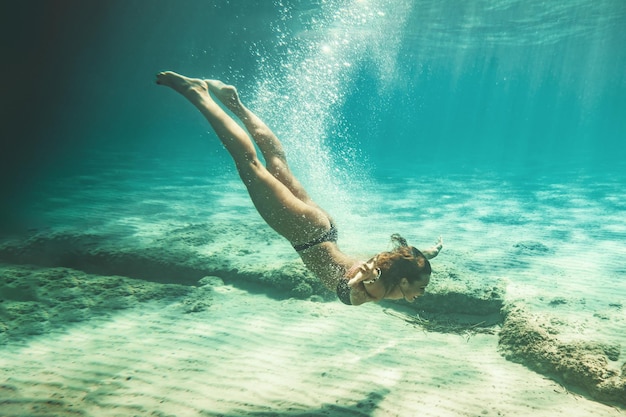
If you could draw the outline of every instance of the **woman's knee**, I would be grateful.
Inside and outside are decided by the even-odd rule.
[[[291,175],[289,168],[284,158],[277,156],[267,159],[266,159],[266,167],[269,172],[276,177],[286,176],[287,175]]]
[[[242,180],[247,184],[248,184],[252,181],[256,180],[262,175],[262,171],[266,169],[256,155],[246,155],[246,157],[239,160],[235,162],[236,167]]]

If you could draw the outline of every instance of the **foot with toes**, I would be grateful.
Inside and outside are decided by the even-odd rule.
[[[208,85],[202,80],[189,78],[170,71],[158,73],[156,82],[157,84],[166,86],[171,88],[182,95],[191,100],[199,95],[208,94]]]
[[[218,80],[205,80],[211,93],[217,98],[225,105],[232,110],[235,108],[240,106],[240,103],[237,91],[235,87],[231,85],[228,85]]]
[[[206,80],[191,78],[172,72],[168,71],[157,74],[156,84],[168,86],[187,98],[192,100],[199,95],[206,95],[209,91],[220,101],[232,110],[240,106],[240,103],[236,88],[234,86],[228,85],[218,80]]]

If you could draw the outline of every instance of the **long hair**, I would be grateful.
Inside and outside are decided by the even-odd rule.
[[[400,284],[401,278],[405,278],[411,283],[422,280],[425,275],[430,275],[432,271],[430,263],[422,253],[417,248],[408,245],[407,240],[398,234],[394,234],[390,237],[394,246],[392,251],[380,253],[373,258],[375,261],[375,266],[381,270],[381,274],[380,278],[388,291]]]

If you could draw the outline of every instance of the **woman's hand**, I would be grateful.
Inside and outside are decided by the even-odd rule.
[[[380,275],[380,270],[377,268],[375,268],[375,262],[372,258],[372,260],[362,264],[359,269],[355,276],[348,281],[348,286],[351,288],[355,288],[359,284],[366,281],[375,281]]]

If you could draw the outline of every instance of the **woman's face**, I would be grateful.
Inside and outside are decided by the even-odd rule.
[[[415,281],[411,283],[405,278],[403,278],[400,284],[400,289],[404,299],[409,302],[413,301],[424,294],[425,290],[429,283],[430,279],[430,275],[425,275],[419,280]]]

